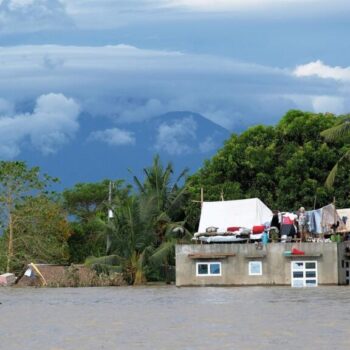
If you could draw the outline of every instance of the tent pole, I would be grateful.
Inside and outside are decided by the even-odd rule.
[[[202,186],[201,188],[201,208],[203,206],[204,198],[204,190]]]
[[[333,198],[334,212],[334,235],[336,235],[336,226],[335,228],[336,224],[336,200],[335,195]]]
[[[314,211],[316,208],[317,195],[316,193],[314,200]]]

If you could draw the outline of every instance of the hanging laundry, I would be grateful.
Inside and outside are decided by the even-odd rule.
[[[344,227],[338,227],[337,232],[350,232],[350,208],[345,208],[347,209],[337,209],[337,212],[341,220],[344,225]]]
[[[284,213],[282,216],[281,231],[281,235],[284,236],[292,236],[296,235],[296,229],[294,225],[294,222],[297,217],[295,214],[291,213]]]
[[[322,209],[319,209],[310,211],[307,212],[308,218],[308,226],[309,232],[315,234],[319,234],[323,233],[322,227],[321,224]]]
[[[322,207],[321,225],[324,233],[328,233],[333,231],[335,229],[341,229],[345,228],[345,226],[338,214],[334,205],[335,204],[329,204],[329,205]]]

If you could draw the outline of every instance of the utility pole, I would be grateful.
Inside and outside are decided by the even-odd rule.
[[[113,185],[112,181],[109,181],[108,201],[108,213],[107,219],[108,217],[108,224],[110,221],[110,219],[112,219],[114,215],[113,216],[112,205],[112,189]],[[108,255],[110,250],[111,244],[111,238],[109,232],[107,232],[106,239],[106,255]]]
[[[108,204],[108,223],[112,217],[113,219],[112,202],[112,189],[113,185],[111,180],[109,183],[109,187]]]

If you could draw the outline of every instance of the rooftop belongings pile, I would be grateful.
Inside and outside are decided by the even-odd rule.
[[[199,227],[198,232],[194,234],[193,240],[207,243],[236,242],[245,242],[250,239],[261,239],[266,227],[270,224],[272,216],[272,211],[257,197],[252,199],[247,199],[227,201],[207,202],[203,202],[202,207]]]
[[[308,234],[301,237],[304,240],[318,240],[323,239],[324,235],[331,234],[335,232],[350,232],[350,209],[336,209],[333,203],[318,209],[304,212],[304,208],[300,208],[298,213],[282,213],[278,214],[277,225],[274,221],[276,217],[266,205],[260,200],[255,198],[231,201],[203,202],[198,232],[194,234],[193,240],[206,243],[241,243],[250,240],[267,240],[272,237],[271,233],[274,232],[278,235],[275,240],[287,241],[292,237],[296,237],[298,233],[305,230]]]

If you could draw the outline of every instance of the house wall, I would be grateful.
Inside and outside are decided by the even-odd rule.
[[[257,249],[256,244],[214,244],[176,245],[176,286],[234,285],[291,285],[291,260],[313,261],[317,261],[318,279],[318,284],[338,284],[338,251],[336,243],[271,243],[264,246],[262,250]],[[221,276],[196,276],[196,262],[212,262],[214,261],[220,261],[222,265]],[[249,261],[262,261],[262,276],[249,276],[248,271]],[[225,258],[215,259],[191,259],[188,254],[235,254],[235,256],[229,256]],[[284,252],[292,249],[293,247],[304,251],[306,256],[298,256],[288,257],[284,256]]]
[[[338,244],[338,274],[339,284],[344,285],[349,285],[350,283],[350,241],[346,241]]]

